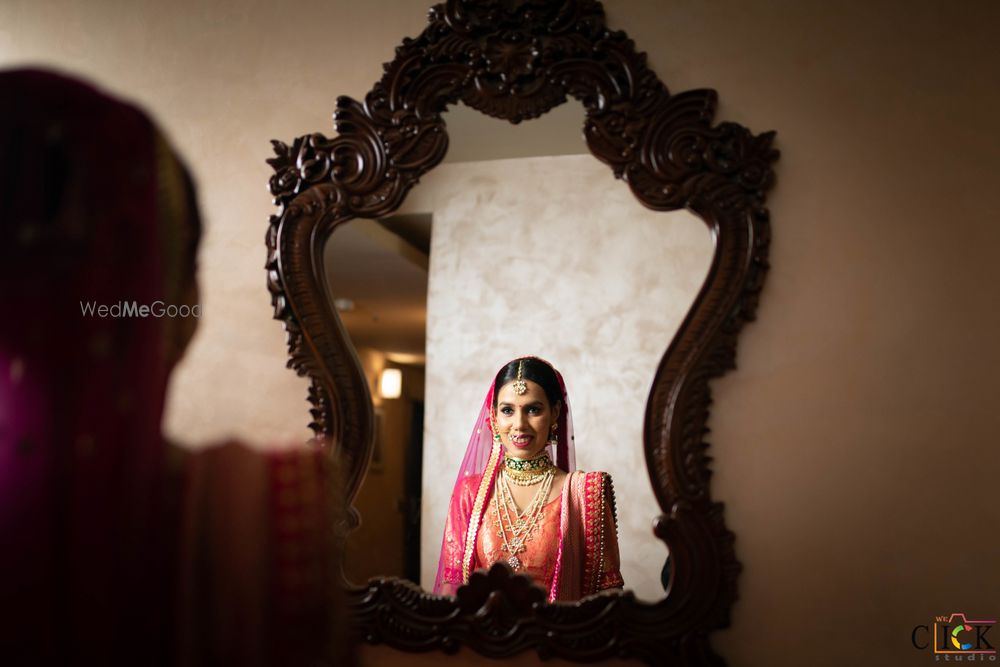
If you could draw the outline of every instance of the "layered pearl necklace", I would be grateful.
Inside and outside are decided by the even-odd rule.
[[[504,467],[496,478],[494,498],[494,512],[498,528],[497,535],[503,539],[502,549],[508,554],[507,562],[515,571],[523,565],[518,555],[523,551],[544,516],[543,509],[546,503],[553,483],[555,467],[547,455],[543,454],[538,457],[527,461],[518,459],[506,458]],[[522,486],[540,485],[528,506],[523,512],[519,512],[510,489],[510,483]]]

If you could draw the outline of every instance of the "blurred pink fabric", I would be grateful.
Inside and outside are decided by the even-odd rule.
[[[160,434],[167,382],[191,324],[176,317],[102,317],[84,313],[84,304],[151,303],[179,304],[192,290],[200,226],[193,184],[183,164],[144,112],[77,80],[40,69],[0,72],[0,378],[0,639],[4,664],[142,664],[291,664],[329,654],[334,637],[337,549],[331,531],[338,518],[330,459],[315,448],[263,455],[235,442],[194,454],[168,444]]]

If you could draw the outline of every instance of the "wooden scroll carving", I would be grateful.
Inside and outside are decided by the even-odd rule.
[[[654,603],[639,602],[630,592],[606,592],[573,604],[547,604],[539,590],[501,565],[474,575],[455,597],[437,597],[395,577],[378,579],[350,591],[357,631],[365,640],[411,651],[472,649],[497,658],[532,649],[541,655],[588,661],[614,656],[635,657],[657,664],[721,665],[708,640],[711,630],[727,626],[740,569],[721,504],[712,501],[706,423],[710,402],[709,380],[734,368],[737,335],[745,322],[753,319],[767,267],[769,220],[763,197],[773,181],[773,132],[757,135],[734,123],[712,124],[717,93],[706,89],[670,94],[623,32],[607,29],[601,4],[592,0],[452,0],[431,9],[427,28],[415,39],[404,39],[382,77],[361,102],[340,96],[335,114],[336,137],[308,134],[286,144],[275,140],[270,187],[280,211],[271,217],[267,237],[267,273],[275,315],[288,330],[289,367],[310,378],[311,426],[320,442],[329,442],[345,460],[347,491],[352,500],[363,481],[372,450],[373,418],[367,383],[324,286],[323,246],[336,226],[353,219],[391,215],[423,174],[441,162],[449,145],[442,114],[459,101],[491,116],[517,123],[540,116],[573,96],[587,110],[584,130],[589,149],[647,206],[656,210],[691,209],[709,226],[717,243],[708,278],[675,338],[666,345],[645,413],[644,446],[648,470],[659,505],[654,533],[670,547],[673,574],[664,599]]]

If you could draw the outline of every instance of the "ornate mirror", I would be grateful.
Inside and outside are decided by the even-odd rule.
[[[710,402],[709,380],[733,368],[738,332],[753,316],[766,269],[769,226],[763,198],[772,181],[773,133],[755,135],[735,123],[712,124],[717,94],[709,89],[670,94],[624,33],[607,29],[601,4],[589,1],[451,1],[431,9],[429,25],[417,39],[405,39],[363,103],[341,96],[335,114],[337,137],[309,134],[286,144],[275,140],[271,189],[279,209],[268,230],[268,283],[276,313],[289,333],[290,367],[310,379],[310,427],[345,462],[347,495],[353,500],[382,460],[379,420],[365,372],[328,288],[328,241],[343,237],[353,219],[356,233],[373,237],[414,224],[414,213],[401,215],[411,189],[444,159],[450,142],[445,123],[449,107],[460,104],[509,123],[529,123],[571,99],[583,106],[586,147],[603,165],[608,179],[657,215],[683,211],[698,218],[711,235],[708,267],[698,275],[695,300],[674,333],[660,342],[645,407],[641,440],[630,445],[645,464],[651,484],[650,506],[628,508],[647,517],[664,556],[648,566],[652,580],[667,572],[664,593],[655,599],[629,591],[606,591],[575,602],[546,602],[544,592],[502,564],[472,574],[456,596],[435,596],[402,577],[373,577],[363,584],[347,583],[357,631],[364,640],[407,650],[453,652],[464,646],[496,658],[534,649],[539,655],[589,661],[615,656],[681,664],[719,664],[708,640],[710,631],[726,626],[740,568],[720,504],[712,500],[706,424]],[[615,219],[616,233],[625,235],[639,226],[638,215]],[[637,485],[642,471],[630,470],[629,485]],[[608,341],[621,340],[629,331],[614,331]],[[348,531],[361,523],[355,510]]]

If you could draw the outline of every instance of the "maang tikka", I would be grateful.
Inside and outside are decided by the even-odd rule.
[[[523,358],[519,362],[517,376],[512,385],[514,391],[518,396],[525,394],[527,391],[527,386],[523,378]]]

